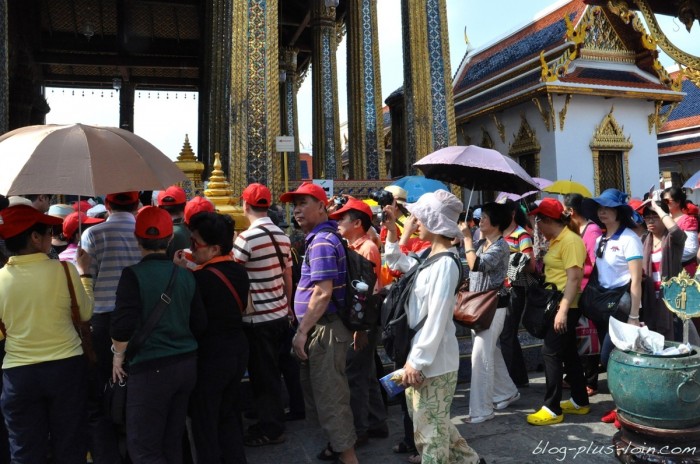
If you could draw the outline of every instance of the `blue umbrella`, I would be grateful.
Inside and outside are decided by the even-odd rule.
[[[449,191],[447,185],[439,181],[433,179],[429,179],[422,176],[405,176],[398,180],[392,184],[402,188],[407,191],[407,203],[414,203],[425,193],[433,192],[439,190],[444,190]]]
[[[693,175],[693,176],[689,178],[683,186],[684,188],[688,188],[693,189],[700,188],[700,170]]]

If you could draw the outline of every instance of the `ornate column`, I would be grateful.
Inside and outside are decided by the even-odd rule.
[[[0,134],[7,132],[9,128],[9,88],[8,59],[9,48],[8,45],[8,29],[7,2],[0,0]]]
[[[386,177],[385,156],[383,142],[383,122],[380,69],[377,27],[377,0],[348,0],[347,7],[347,59],[348,79],[347,83],[348,101],[350,172],[351,179],[378,179]]]
[[[312,78],[313,110],[313,176],[317,178],[338,179],[342,178],[342,171],[337,86],[337,69],[336,58],[337,38],[334,7],[325,7],[325,0],[312,0],[313,53]]]
[[[297,180],[301,178],[299,162],[299,138],[297,104],[297,94],[299,87],[299,77],[297,71],[297,57],[298,49],[288,47],[280,51],[280,76],[281,124],[282,130],[280,135],[286,135],[295,137],[295,151],[292,153],[288,153],[288,176],[289,180]]]
[[[199,107],[200,111],[198,153],[208,170],[211,166],[212,158],[215,151],[221,153],[223,171],[227,173],[230,163],[230,146],[231,100],[232,26],[232,16],[234,0],[211,0],[204,3],[204,36],[205,49],[203,63],[201,70],[201,90],[199,94]]]
[[[278,54],[278,0],[235,0],[233,4],[233,22],[234,40],[232,57],[231,136],[231,161],[229,171],[234,195],[238,195],[249,183],[258,182],[269,186],[275,197],[282,192],[281,157],[275,153],[275,137],[280,135],[279,63]]]
[[[407,154],[409,169],[413,173],[412,163],[435,150],[450,145],[456,144],[456,135],[446,14],[446,0],[402,0],[404,76],[404,82],[407,124]]]

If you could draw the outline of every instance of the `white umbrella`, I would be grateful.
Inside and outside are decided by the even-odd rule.
[[[23,127],[0,136],[0,193],[7,195],[42,194],[70,194],[84,196],[105,195],[111,193],[141,190],[157,190],[187,179],[181,170],[162,152],[146,140],[128,131],[117,128],[73,124],[69,125],[43,125]]]

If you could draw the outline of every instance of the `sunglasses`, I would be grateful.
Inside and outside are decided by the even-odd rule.
[[[194,253],[197,249],[203,248],[209,246],[208,244],[198,242],[194,237],[190,237],[191,249]]]
[[[597,248],[596,253],[597,258],[602,258],[608,242],[609,241],[609,237],[601,237],[601,239],[599,243]]]

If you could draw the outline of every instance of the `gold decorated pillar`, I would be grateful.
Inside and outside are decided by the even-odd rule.
[[[275,152],[275,137],[280,135],[279,62],[278,43],[278,0],[235,0],[233,4],[233,23],[234,37],[232,58],[231,131],[231,154],[229,171],[234,195],[238,195],[248,184],[256,182],[269,186],[275,198],[282,193],[282,179],[281,156]]]
[[[348,78],[347,82],[348,102],[350,179],[378,179],[386,177],[386,168],[383,141],[383,122],[380,68],[377,27],[377,0],[347,0],[347,60]]]
[[[206,44],[201,71],[201,88],[199,94],[199,150],[200,157],[206,164],[208,170],[211,166],[213,153],[218,152],[223,154],[222,165],[224,172],[228,172],[230,156],[230,139],[231,107],[232,37],[233,33],[232,24],[232,17],[233,5],[238,0],[211,0],[204,3],[204,22],[207,27],[203,28],[204,39]]]
[[[186,176],[187,180],[179,184],[186,192],[188,200],[200,193],[202,186],[202,179],[201,177],[204,170],[204,164],[197,160],[189,141],[188,135],[186,134],[183,147],[175,163],[178,167]]]
[[[280,51],[280,99],[282,135],[293,136],[295,140],[295,151],[288,153],[288,164],[287,171],[289,180],[297,180],[301,178],[299,160],[299,138],[297,104],[297,94],[299,87],[299,76],[297,70],[297,59],[298,49],[287,47]]]
[[[315,178],[336,179],[342,178],[341,152],[337,84],[337,66],[336,59],[337,37],[335,18],[337,13],[334,7],[325,7],[325,0],[312,0],[313,53],[312,78],[313,110],[313,174]]]
[[[407,122],[407,159],[410,172],[415,172],[411,165],[420,158],[440,148],[456,144],[456,135],[446,12],[446,0],[402,0],[404,78],[405,102]]]

